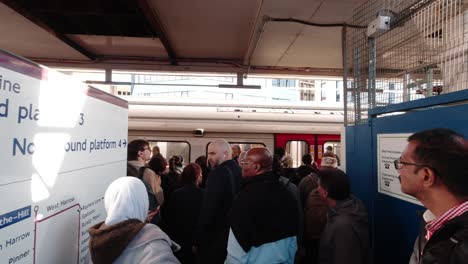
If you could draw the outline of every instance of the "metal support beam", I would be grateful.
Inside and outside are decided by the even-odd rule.
[[[243,73],[237,73],[237,85],[239,86],[243,86]]]
[[[428,68],[426,71],[426,92],[425,96],[428,97],[432,96],[433,94],[433,68]]]
[[[410,92],[408,86],[408,85],[410,81],[410,74],[404,74],[403,85],[403,102],[405,102],[409,101],[410,97]]]
[[[165,48],[170,60],[172,65],[178,65],[176,54],[170,43],[160,22],[157,12],[150,3],[149,0],[138,0],[137,2],[140,9],[157,35],[161,42]]]
[[[105,69],[105,82],[107,83],[111,83],[112,81],[112,69]]]
[[[232,73],[236,73],[244,69],[238,66],[234,66],[235,60],[231,63],[224,63],[215,61],[211,62],[200,61],[196,59],[188,61],[180,60],[178,65],[170,65],[166,59],[159,61],[149,59],[117,60],[106,60],[100,57],[99,61],[95,62],[80,60],[57,59],[33,57],[27,57],[33,61],[51,67],[83,68],[92,69],[101,69],[112,68],[113,70],[136,71],[166,71],[189,72],[209,72]],[[250,74],[282,74],[308,76],[332,76],[343,77],[343,72],[341,68],[322,68],[300,67],[285,67],[263,66],[250,66]]]
[[[263,6],[263,0],[261,0],[258,8],[256,16],[255,23],[252,28],[252,31],[250,35],[247,51],[244,57],[243,64],[246,65],[250,66],[252,57],[254,54],[261,36],[263,32],[267,20],[265,17],[261,17],[261,13]]]
[[[44,22],[38,17],[18,4],[18,2],[13,0],[0,0],[1,2],[9,7],[35,24],[56,37],[86,57],[93,61],[96,61],[97,57],[96,55],[74,41],[65,35],[57,31]]]
[[[361,77],[362,79],[360,66],[361,52],[359,47],[353,49],[353,72],[354,86],[352,90],[352,94],[354,106],[354,123],[356,124],[360,123],[361,119],[361,107],[360,92],[362,83],[361,82]]]
[[[368,72],[368,105],[370,109],[374,108],[376,105],[376,42],[375,38],[368,38],[369,54],[368,53],[369,58],[368,65],[369,63]]]
[[[342,27],[342,37],[341,35],[342,41],[342,54],[343,74],[343,84],[342,97],[344,109],[344,126],[348,126],[348,119],[347,121],[348,116],[347,105],[347,93],[348,89],[347,85],[348,79],[347,75],[348,75],[347,54],[347,43],[346,39],[347,33],[347,26]]]
[[[130,94],[133,95],[133,93],[135,86],[135,82],[136,82],[135,78],[135,74],[131,74],[131,89]]]

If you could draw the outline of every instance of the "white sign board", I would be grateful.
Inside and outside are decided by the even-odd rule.
[[[126,150],[128,127],[128,103],[59,73],[24,61],[0,51],[0,147],[2,151],[0,155],[0,262],[12,264],[29,263],[90,263],[88,248],[89,238],[87,230],[93,225],[105,219],[103,196],[108,185],[116,178],[125,176],[126,162]]]
[[[389,195],[396,198],[420,205],[422,205],[417,199],[401,192],[401,186],[398,172],[394,166],[394,160],[399,159],[403,151],[407,144],[407,138],[412,134],[377,134],[377,152],[378,156],[377,160],[378,164],[378,192]]]

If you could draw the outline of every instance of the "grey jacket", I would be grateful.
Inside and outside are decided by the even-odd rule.
[[[180,263],[173,254],[173,250],[177,250],[181,247],[176,244],[158,227],[152,224],[145,224],[136,219],[130,219],[108,227],[102,228],[102,222],[89,229],[91,239],[89,245],[93,263],[98,264],[103,264],[112,263],[116,264],[131,263],[159,263],[178,264]]]
[[[151,224],[146,224],[138,234],[130,243],[114,263],[114,264],[125,263],[169,263],[178,264],[179,262],[173,254],[173,249],[178,250],[179,246],[169,239],[169,237],[155,225]]]
[[[338,201],[335,207],[329,209],[328,214],[326,227],[321,237],[320,243],[319,264],[365,264],[369,263],[370,257],[369,231],[368,226],[368,217],[367,212],[363,204],[358,198],[351,196],[349,199]]]

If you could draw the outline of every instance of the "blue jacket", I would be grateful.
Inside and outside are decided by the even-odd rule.
[[[295,236],[286,238],[273,242],[264,244],[258,247],[253,247],[246,253],[239,244],[231,230],[230,229],[228,244],[228,254],[225,263],[228,264],[252,263],[265,264],[276,263],[293,264],[296,251],[297,251],[297,242]]]

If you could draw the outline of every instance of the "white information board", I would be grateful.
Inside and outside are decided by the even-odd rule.
[[[389,195],[396,198],[420,205],[422,205],[417,199],[401,192],[401,185],[399,179],[399,174],[394,165],[394,160],[398,159],[403,151],[407,144],[407,138],[412,134],[377,134],[377,146],[378,178],[378,192]]]
[[[0,263],[90,263],[88,228],[106,218],[102,197],[108,185],[116,178],[126,175],[126,151],[128,127],[128,102],[86,85],[54,71],[32,64],[0,51],[0,147],[2,151],[0,155]]]

